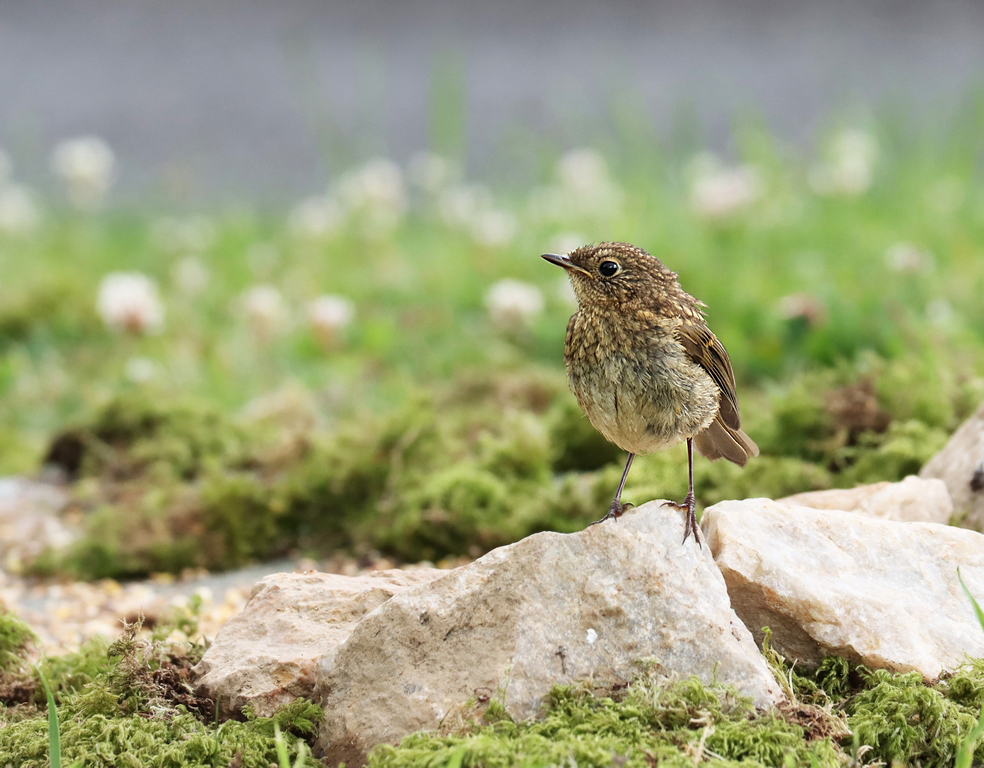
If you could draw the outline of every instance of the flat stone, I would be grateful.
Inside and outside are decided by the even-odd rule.
[[[448,572],[431,568],[409,570],[384,570],[361,576],[345,576],[318,572],[271,574],[256,584],[243,611],[225,624],[195,669],[199,693],[218,699],[222,717],[235,716],[249,703],[259,716],[269,716],[280,706],[301,697],[313,697],[316,661],[348,637],[354,626],[367,614],[401,591],[444,575]]]
[[[852,512],[869,516],[905,522],[932,522],[942,524],[948,523],[953,512],[953,505],[945,483],[940,479],[909,476],[900,482],[892,483],[887,481],[845,489],[835,489],[806,492],[779,499],[779,503],[795,506]]]
[[[980,408],[956,431],[944,447],[920,470],[920,477],[941,479],[946,485],[954,506],[954,523],[984,533],[984,403]]]
[[[656,659],[665,676],[733,684],[762,708],[781,701],[781,692],[750,634],[732,610],[723,579],[706,545],[699,549],[692,540],[683,543],[683,515],[654,501],[619,518],[572,534],[540,533],[499,549],[432,582],[398,594],[363,619],[344,643],[318,661],[318,690],[327,716],[318,741],[331,763],[361,764],[370,748],[382,742],[395,743],[412,731],[437,728],[446,718],[462,716],[468,702],[499,698],[514,720],[538,716],[544,698],[554,685],[590,680],[596,685],[627,683],[640,672],[639,661]]]
[[[916,670],[929,680],[960,665],[967,656],[984,657],[984,634],[958,581],[957,567],[974,596],[984,599],[984,535],[968,530],[931,523],[907,523],[867,517],[850,512],[808,509],[763,499],[722,502],[706,510],[701,522],[713,555],[724,576],[735,611],[761,642],[764,627],[771,627],[773,646],[790,661],[813,666],[829,655],[839,655],[868,666],[903,672]]]

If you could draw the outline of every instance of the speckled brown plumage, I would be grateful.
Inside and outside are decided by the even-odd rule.
[[[722,457],[742,466],[759,452],[754,442],[741,430],[734,376],[727,351],[706,325],[701,303],[681,289],[676,274],[644,250],[625,243],[603,243],[577,249],[566,256],[547,255],[543,257],[567,270],[580,306],[568,323],[565,358],[571,389],[592,425],[609,440],[629,453],[621,484],[607,515],[602,520],[619,516],[629,505],[620,498],[633,456],[661,450],[687,439],[690,458],[690,487],[686,500],[677,506],[687,512],[686,538],[692,530],[698,543],[693,486],[693,447],[710,460]]]

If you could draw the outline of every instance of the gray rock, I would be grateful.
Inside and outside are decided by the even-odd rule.
[[[63,548],[73,541],[77,534],[75,529],[62,520],[61,513],[68,505],[69,497],[63,488],[49,483],[39,482],[20,477],[0,478],[0,568],[15,573],[20,572],[24,566],[47,548]]]
[[[773,629],[773,644],[788,660],[811,665],[834,653],[870,667],[919,672],[929,680],[959,665],[967,655],[984,657],[984,634],[957,579],[958,565],[970,591],[984,599],[984,535],[964,529],[929,523],[907,523],[870,518],[848,512],[811,510],[762,499],[721,502],[705,511],[702,523],[712,553],[725,578],[735,611],[760,641],[763,626]]]
[[[731,683],[763,708],[778,702],[782,694],[750,634],[731,609],[723,578],[705,546],[699,550],[692,540],[684,543],[682,514],[653,501],[621,517],[574,534],[540,533],[495,551],[428,584],[398,594],[360,622],[346,642],[318,662],[318,689],[326,714],[319,741],[331,763],[360,764],[372,745],[396,742],[412,731],[435,728],[449,717],[461,717],[469,701],[498,697],[514,719],[537,716],[545,695],[556,684],[590,680],[600,685],[630,681],[639,671],[639,660],[657,660],[665,675]]]
[[[225,624],[195,669],[198,691],[219,700],[222,717],[233,716],[250,703],[259,716],[269,716],[280,706],[301,697],[313,697],[315,661],[348,637],[354,626],[367,614],[401,591],[444,575],[448,571],[427,568],[412,570],[385,570],[362,576],[346,576],[317,572],[272,574],[255,585],[243,612]]]
[[[812,508],[853,512],[869,516],[905,522],[930,522],[942,524],[948,523],[953,511],[953,506],[945,483],[939,479],[910,476],[899,482],[881,482],[848,489],[835,489],[806,492],[779,499],[778,503]]]
[[[941,479],[946,485],[954,505],[955,523],[984,533],[984,403],[980,408],[958,429],[943,448],[921,470],[920,477]]]

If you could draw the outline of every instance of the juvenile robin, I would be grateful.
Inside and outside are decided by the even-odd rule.
[[[596,523],[621,516],[632,504],[620,500],[634,455],[656,452],[685,439],[688,447],[689,489],[683,502],[668,504],[686,513],[685,541],[692,531],[700,547],[695,509],[693,447],[710,460],[724,458],[743,467],[750,456],[758,456],[758,447],[741,429],[734,374],[725,348],[708,328],[701,307],[706,306],[680,288],[677,275],[644,250],[626,243],[607,242],[578,248],[567,255],[543,254],[544,259],[566,269],[580,306],[568,323],[564,355],[570,387],[591,424],[608,440],[629,453],[620,484],[607,514]]]

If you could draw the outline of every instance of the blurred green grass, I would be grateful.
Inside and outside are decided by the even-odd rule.
[[[659,147],[641,130],[616,154],[537,149],[532,186],[491,190],[464,181],[447,159],[420,159],[415,169],[354,170],[316,202],[331,209],[329,224],[305,223],[298,211],[246,211],[174,219],[146,210],[73,211],[51,200],[36,231],[0,236],[0,473],[35,472],[55,436],[75,426],[94,435],[106,404],[144,397],[162,407],[192,398],[231,422],[256,424],[262,412],[315,443],[360,433],[366,463],[393,461],[373,443],[426,399],[425,419],[448,420],[451,437],[416,467],[372,476],[418,504],[379,512],[379,490],[371,487],[346,515],[409,525],[406,542],[422,529],[419,510],[464,503],[420,496],[455,497],[431,475],[463,464],[506,484],[496,498],[486,526],[467,525],[459,549],[472,554],[511,536],[592,516],[583,499],[539,515],[513,509],[517,498],[535,498],[566,472],[595,472],[619,459],[596,442],[585,449],[599,460],[570,460],[590,438],[575,437],[578,415],[558,416],[573,401],[563,388],[563,337],[571,307],[558,272],[538,256],[565,243],[623,240],[643,246],[679,273],[684,288],[705,302],[711,327],[728,348],[736,371],[746,427],[764,448],[759,470],[706,465],[704,502],[745,492],[773,493],[885,478],[912,470],[984,397],[984,183],[980,170],[984,112],[970,106],[949,131],[934,135],[887,120],[831,135],[810,156],[793,153],[756,127],[737,130],[735,159],[725,162]],[[106,328],[95,307],[101,279],[116,271],[138,271],[155,280],[166,315],[159,333],[123,333]],[[529,460],[531,472],[496,469],[487,442],[504,439],[522,464],[530,447],[499,421],[511,411],[530,413],[559,444]],[[505,277],[526,282],[542,292],[543,309],[504,323],[486,305],[490,287]],[[646,493],[682,497],[685,470],[673,452],[636,469],[635,486]],[[308,318],[309,302],[326,293],[345,297],[354,307],[354,320],[328,340]],[[457,548],[449,542],[405,545],[351,531],[330,545],[388,547],[401,557],[439,557]],[[257,285],[272,285],[282,297],[281,318],[265,326],[243,308],[244,294]],[[309,454],[273,460],[265,442],[264,457],[247,469],[263,489],[250,498],[270,510],[273,476]],[[860,385],[868,413],[839,412],[835,394]],[[816,180],[824,173],[860,172],[863,185],[832,191]],[[228,565],[268,554],[249,545],[205,563]],[[171,553],[120,568],[124,574],[175,566]],[[845,134],[862,147],[855,158],[835,157]],[[495,537],[486,531],[510,513],[520,517]],[[219,473],[245,470],[216,459]],[[191,263],[201,283],[181,276]],[[82,572],[118,573],[104,564]],[[543,402],[530,404],[537,385]],[[297,416],[303,428],[282,423]]]

